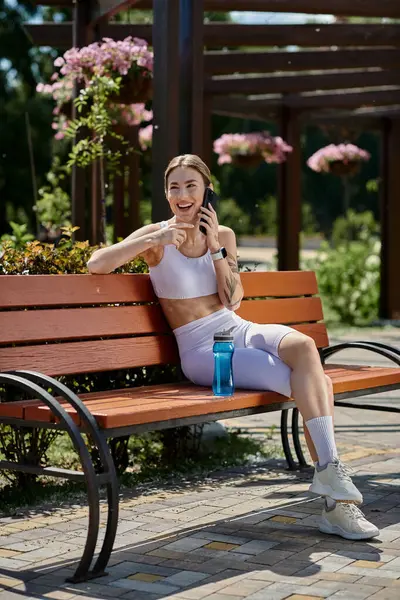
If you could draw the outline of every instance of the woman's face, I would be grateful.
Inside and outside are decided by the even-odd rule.
[[[177,217],[179,221],[188,222],[195,222],[197,218],[203,200],[205,188],[204,180],[198,171],[189,167],[177,167],[170,173],[167,183],[167,198],[172,211]]]

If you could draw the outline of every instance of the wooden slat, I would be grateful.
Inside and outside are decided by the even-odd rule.
[[[55,306],[93,305],[99,304],[137,302],[152,302],[156,300],[148,274],[142,274],[94,275],[85,274],[81,275],[22,275],[16,276],[0,275],[0,308]]]
[[[260,392],[237,390],[232,398],[221,399],[214,397],[210,388],[195,386],[188,384],[178,385],[171,384],[144,388],[136,388],[130,391],[130,396],[121,396],[115,391],[113,397],[108,397],[105,403],[86,400],[85,403],[101,426],[107,428],[162,421],[219,412],[270,404],[285,401],[285,397],[273,392]],[[329,376],[334,370],[336,375],[332,378],[335,393],[378,387],[386,385],[400,384],[400,368],[390,368],[328,365],[324,369]],[[48,408],[29,405],[25,412],[25,419],[48,421],[53,418]],[[75,410],[68,408],[68,412],[74,416]]]
[[[350,3],[346,0],[331,0],[325,4],[319,0],[204,0],[204,9],[208,11],[216,11],[225,12],[236,11],[289,12],[296,12],[310,14],[333,14],[343,16],[377,17],[400,18],[400,6],[397,0],[354,0]],[[34,0],[35,4],[47,6],[72,6],[72,0]],[[137,0],[137,9],[152,9],[154,0]]]
[[[51,376],[107,371],[117,369],[123,369],[149,365],[177,363],[178,357],[175,342],[171,336],[145,336],[143,337],[122,339],[55,344],[36,346],[27,346],[8,348],[0,348],[0,371],[6,371],[16,369],[25,369],[38,371]]]
[[[252,25],[232,23],[223,23],[213,22],[204,25],[204,39],[206,47],[241,46],[265,47],[274,46],[281,47],[292,45],[307,47],[337,46],[341,47],[380,46],[400,46],[400,24],[348,24]],[[33,44],[63,47],[70,47],[72,43],[72,25],[69,21],[61,23],[27,23],[23,26]],[[104,26],[102,35],[118,40],[122,40],[128,36],[140,37],[152,44],[152,26],[145,24],[113,23]]]
[[[148,274],[127,274],[113,275],[42,275],[0,276],[0,308],[34,307],[88,305],[115,303],[154,302],[156,298]],[[306,271],[297,271],[293,272],[262,272],[242,273],[241,277],[245,290],[245,297],[268,296],[293,296],[310,295],[318,293],[315,273]]]
[[[318,287],[315,273],[311,271],[284,271],[279,272],[249,272],[241,273],[241,278],[244,289],[244,298],[255,297],[291,297],[307,295],[313,295],[318,293]]]
[[[256,323],[271,324],[275,323],[286,324],[303,323],[307,321],[319,321],[323,319],[323,314],[321,300],[316,297],[311,298],[297,298],[266,300],[253,300],[243,301],[237,314],[245,319]]]
[[[137,306],[128,306],[41,310],[0,312],[0,344],[25,342],[56,341],[114,336],[140,335],[150,333],[165,333],[171,331],[159,305],[139,305]]]
[[[371,67],[380,67],[384,69],[400,68],[400,50],[393,48],[376,49],[364,48],[352,48],[341,50],[306,50],[299,52],[276,51],[272,52],[253,52],[236,50],[224,51],[214,51],[210,50],[204,54],[204,68],[206,75],[220,75],[232,73],[272,73],[276,71],[322,71],[328,69],[357,69]]]
[[[330,90],[398,85],[400,81],[400,71],[396,69],[387,71],[352,71],[306,75],[279,75],[255,77],[251,76],[214,78],[205,82],[205,91],[214,95],[245,94],[268,94],[302,92],[310,92],[318,90]]]

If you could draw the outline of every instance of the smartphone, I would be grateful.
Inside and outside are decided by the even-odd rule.
[[[217,208],[218,201],[218,197],[216,193],[209,187],[206,187],[203,199],[202,207],[209,208],[208,204],[210,203],[214,210],[218,209]],[[201,232],[206,236],[207,232],[204,226],[200,225],[199,228]],[[204,223],[204,218],[200,218],[200,224],[203,220]]]

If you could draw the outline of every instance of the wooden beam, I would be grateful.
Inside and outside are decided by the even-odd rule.
[[[283,107],[279,117],[279,131],[282,138],[293,147],[293,151],[287,155],[287,160],[279,166],[278,177],[278,238],[277,242],[278,248],[278,270],[299,270],[300,237],[301,225],[301,154],[300,125],[297,113],[289,108]]]
[[[400,320],[400,280],[398,276],[399,239],[400,221],[400,171],[399,167],[400,157],[400,119],[383,119],[382,144],[381,177],[382,178],[380,203],[381,221],[381,238],[382,242],[381,253],[381,281],[380,314],[381,319]]]
[[[205,0],[205,10],[210,11],[230,12],[231,11],[257,11],[280,12],[284,13],[291,12],[297,12],[309,14],[333,14],[343,16],[377,17],[400,18],[400,7],[397,0],[381,0],[378,2],[375,0],[354,0],[350,3],[346,0],[332,0],[328,3],[321,3],[321,0]],[[72,6],[72,0],[34,0],[35,4],[49,6]],[[138,8],[143,9],[151,9],[153,5],[153,0],[138,0]]]
[[[152,221],[157,222],[169,218],[169,205],[165,198],[164,185],[164,172],[169,161],[178,154],[179,132],[179,0],[155,0],[153,28],[154,62],[153,119],[152,168]]]
[[[361,71],[332,73],[334,74],[296,75],[287,76],[277,75],[262,77],[234,77],[210,79],[205,82],[205,91],[214,95],[241,94],[262,94],[287,93],[322,90],[369,87],[400,84],[400,69],[391,71],[377,71],[369,72]]]
[[[94,17],[92,22],[106,21],[122,11],[133,7],[139,0],[96,0],[95,4]]]
[[[194,154],[201,155],[203,150],[203,100],[204,94],[203,89],[204,85],[203,42],[204,33],[203,16],[204,9],[202,0],[180,0],[179,53],[180,77],[180,121],[179,154]]]
[[[267,110],[273,107],[286,106],[305,110],[313,108],[344,108],[398,104],[400,103],[400,88],[383,90],[381,88],[364,91],[358,91],[338,90],[337,93],[301,94],[289,94],[284,96],[280,95],[261,97],[243,98],[232,96],[221,98],[216,97],[213,101],[213,107],[219,107],[224,105],[245,107],[253,107],[253,111]]]
[[[318,122],[327,120],[332,121],[336,121],[346,119],[350,121],[355,119],[359,120],[364,119],[371,122],[375,119],[375,123],[379,123],[379,127],[381,127],[379,120],[384,117],[400,117],[400,104],[396,105],[390,106],[379,106],[359,108],[347,110],[322,110],[310,112],[303,111],[301,116],[310,121]]]
[[[400,46],[400,25],[396,24],[369,25],[351,24],[338,24],[328,25],[324,24],[286,25],[252,25],[217,23],[209,23],[204,26],[204,38],[206,47],[241,46],[278,46],[282,47],[290,45],[309,47],[350,46],[356,47],[363,46]],[[23,26],[35,45],[46,45],[58,47],[70,47],[72,40],[71,23],[48,23],[42,24],[30,23]],[[118,23],[105,25],[103,35],[120,41],[129,35],[143,38],[151,43],[151,25],[141,24],[123,24]]]
[[[334,107],[339,108],[397,104],[400,103],[400,88],[393,90],[384,90],[380,89],[355,92],[339,91],[336,93],[308,95],[287,95],[283,100],[283,104],[287,106],[298,108],[329,107]]]
[[[246,98],[234,97],[224,98],[216,97],[212,99],[211,106],[212,113],[216,114],[239,117],[240,118],[267,121],[268,119],[275,118],[281,107],[281,98],[277,99],[274,105],[268,104],[262,104]]]
[[[278,71],[291,71],[337,69],[345,69],[375,67],[387,69],[400,67],[400,50],[394,49],[364,49],[324,50],[318,50],[295,52],[281,51],[259,52],[237,51],[207,51],[204,57],[206,74],[211,75],[238,73],[264,73]]]

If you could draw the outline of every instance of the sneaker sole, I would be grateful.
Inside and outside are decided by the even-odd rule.
[[[356,495],[346,494],[333,489],[332,486],[312,483],[310,486],[309,491],[317,495],[322,496],[328,496],[336,501],[350,501],[354,502],[361,505],[363,501],[363,497],[360,492]]]
[[[336,525],[332,525],[328,522],[324,522],[319,527],[319,531],[323,533],[332,535],[336,535],[349,540],[361,540],[370,539],[378,536],[380,532],[377,528],[374,533],[356,533],[348,532],[340,527]]]

